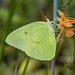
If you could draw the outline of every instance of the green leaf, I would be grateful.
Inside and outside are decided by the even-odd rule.
[[[17,67],[16,65],[14,75],[17,75]]]
[[[6,37],[6,42],[10,45],[19,49],[23,51],[29,56],[36,59],[41,60],[46,60],[46,61],[50,60],[55,56],[56,46],[56,42],[55,37],[54,30],[51,24],[47,23],[48,22],[44,22],[38,21],[40,22],[34,22],[21,27],[21,28],[16,29],[16,30],[9,34],[7,38]]]

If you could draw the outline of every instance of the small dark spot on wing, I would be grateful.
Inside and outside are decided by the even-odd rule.
[[[38,43],[40,43],[39,40]]]
[[[27,32],[24,33],[27,34]]]
[[[32,43],[34,42],[33,40]]]
[[[40,44],[39,43],[41,42],[37,41],[32,41],[32,43]]]

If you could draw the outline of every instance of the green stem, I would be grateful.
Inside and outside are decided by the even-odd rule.
[[[57,11],[57,0],[54,0],[53,9],[53,20],[57,17],[57,13],[56,15]],[[55,75],[55,56],[52,60],[51,69],[51,75]],[[56,25],[54,25],[54,29],[56,29]],[[55,21],[55,23],[56,23],[56,22]]]
[[[47,62],[46,74],[47,75],[49,75],[49,63],[51,62]]]
[[[57,16],[57,9],[61,8],[60,7],[60,0],[54,0],[53,9],[53,21]],[[51,68],[51,75],[55,75],[55,56],[52,61]],[[56,20],[55,22],[54,29],[56,29]]]
[[[17,10],[22,4],[24,0],[20,0],[17,5],[15,11],[16,13]]]
[[[66,75],[66,65],[64,63],[64,75]]]
[[[71,5],[69,4],[73,1],[71,0],[70,0],[65,4],[62,6],[65,7],[68,5]]]
[[[25,75],[26,73],[27,68],[30,60],[30,58],[28,58],[26,64],[23,72],[22,75]]]
[[[74,46],[73,57],[73,65],[75,62],[75,34],[74,36]]]
[[[70,64],[71,64],[73,59],[73,52],[70,60],[69,63]],[[70,74],[69,73],[69,70],[71,69],[67,68],[66,71],[66,75]]]
[[[14,75],[17,75],[17,67],[16,65]]]
[[[75,64],[75,34],[74,36],[74,46],[73,57],[73,67]],[[75,75],[75,72],[73,71],[70,73],[73,75]]]

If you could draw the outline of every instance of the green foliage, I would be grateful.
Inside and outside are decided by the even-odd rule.
[[[11,26],[12,18],[13,17],[16,5],[16,0],[13,0],[11,6],[10,10],[9,11],[8,17],[6,22],[4,34],[2,42],[1,52],[0,65],[3,59],[5,46],[6,42],[5,44],[5,39],[9,32]]]
[[[22,24],[22,21],[27,20],[22,18],[24,17],[22,17],[18,14],[14,14],[13,18],[12,19],[12,23],[15,24]],[[8,10],[0,8],[0,18],[2,21],[3,23],[3,21],[6,22],[8,15]]]
[[[25,75],[26,73],[27,68],[29,64],[30,58],[28,58],[24,69],[22,73],[22,75]]]

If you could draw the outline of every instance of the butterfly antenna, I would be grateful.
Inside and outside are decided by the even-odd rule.
[[[41,7],[40,8],[40,13],[44,21],[47,22],[43,13]]]

